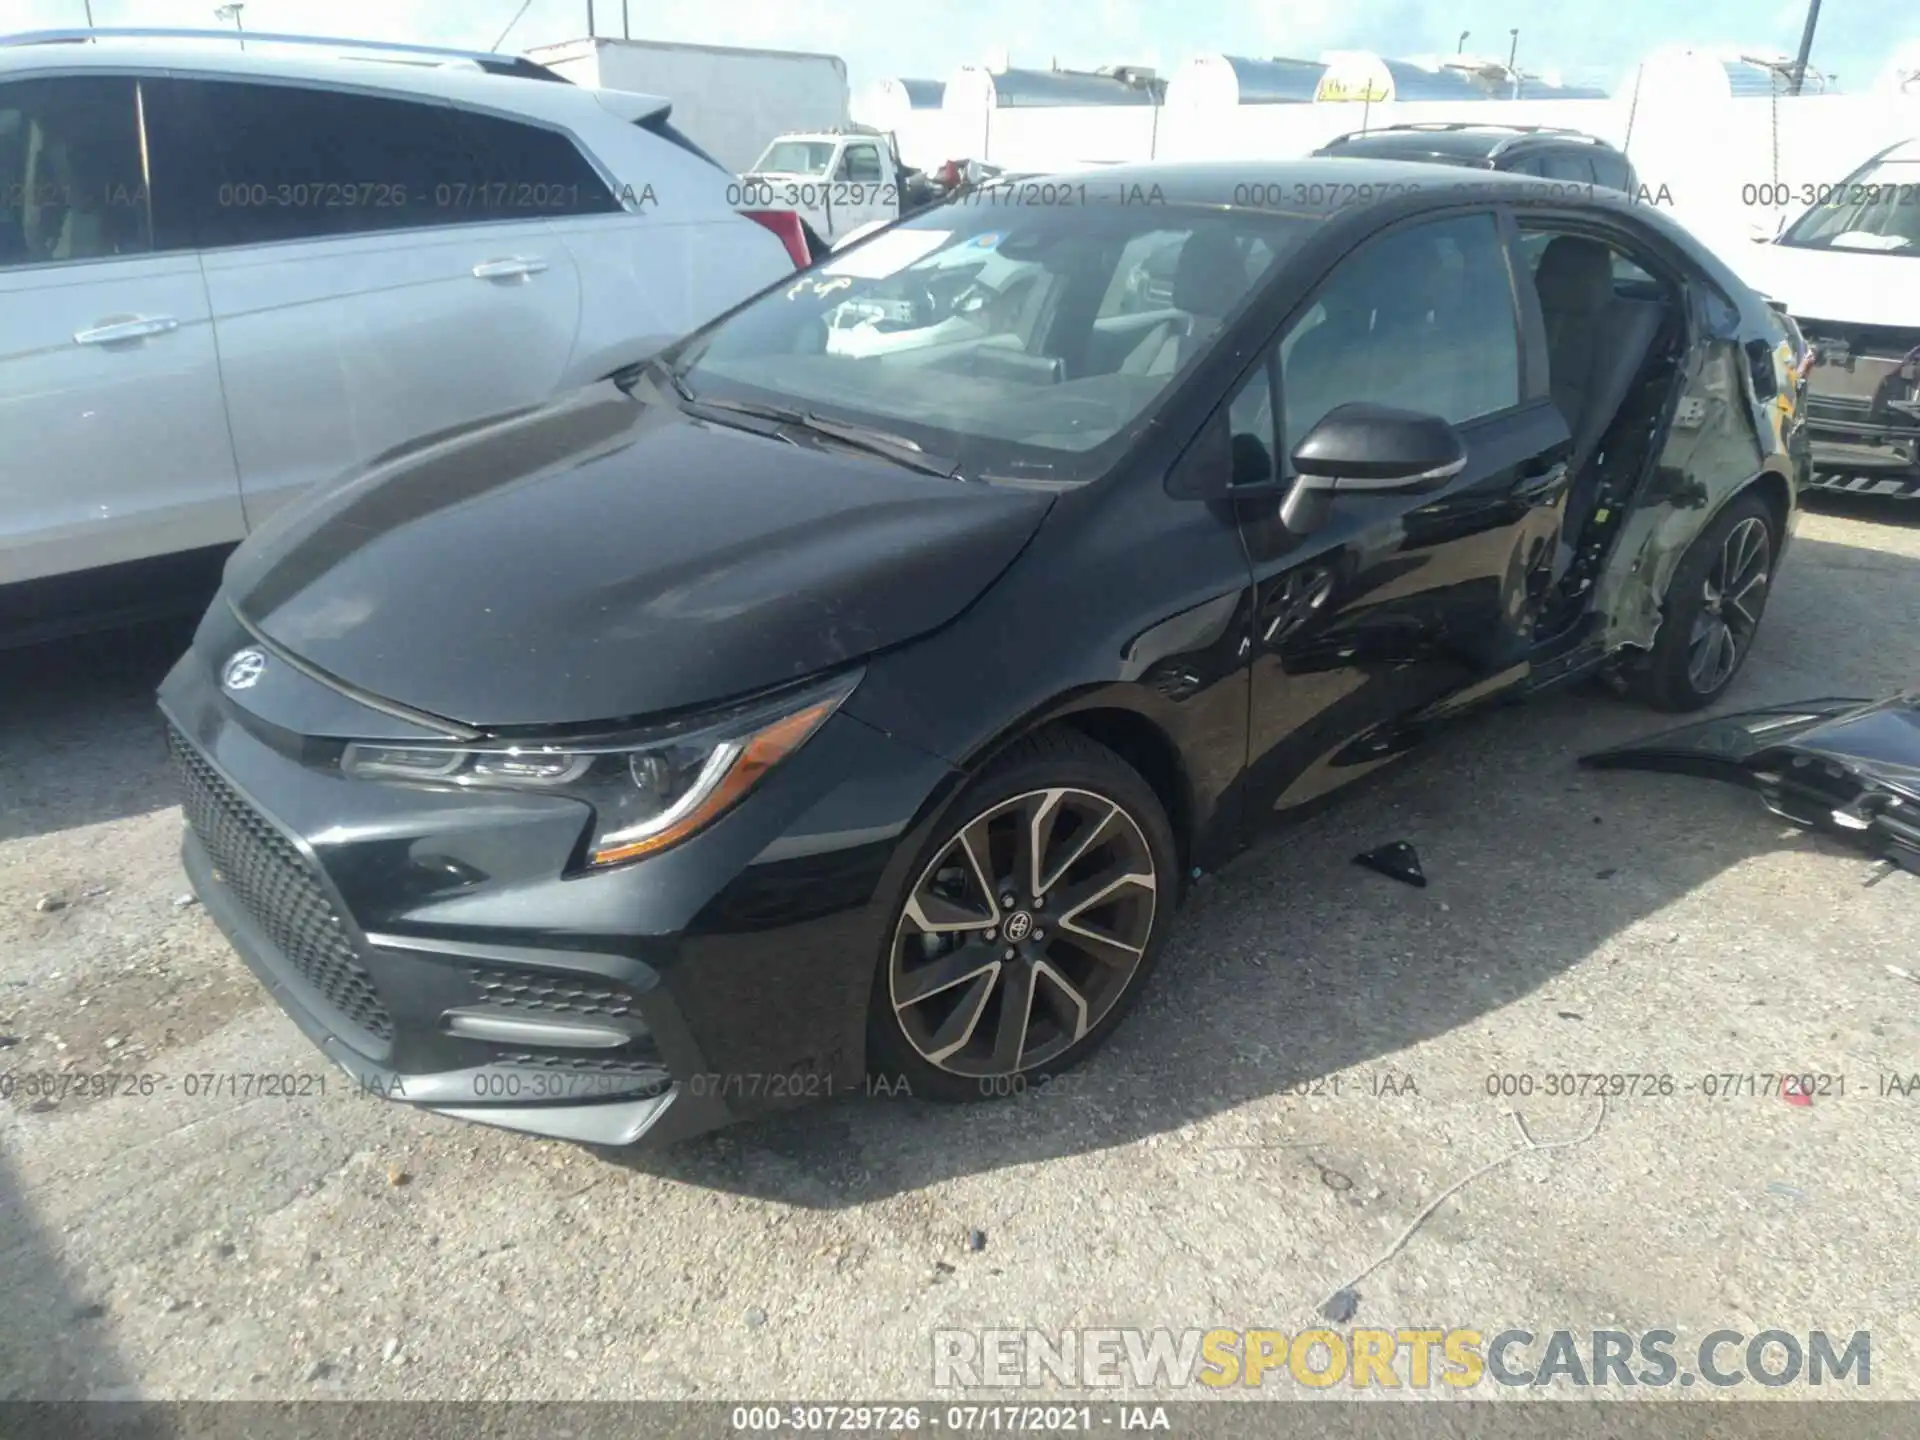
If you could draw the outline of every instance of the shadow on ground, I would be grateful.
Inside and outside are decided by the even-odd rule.
[[[0,1148],[0,1341],[0,1402],[137,1398],[126,1367],[111,1337],[113,1296],[82,1291],[60,1256],[53,1239],[35,1219],[32,1203],[4,1148]]]
[[[1837,516],[1909,530],[1920,529],[1920,499],[1895,500],[1882,496],[1872,496],[1839,491],[1809,490],[1802,493],[1803,507],[1810,512]]]
[[[165,744],[154,699],[158,684],[192,639],[193,622],[167,622],[0,653],[0,841],[52,833],[153,811],[178,802],[167,772]]]

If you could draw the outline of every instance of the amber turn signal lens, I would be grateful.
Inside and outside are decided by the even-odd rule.
[[[690,798],[663,828],[624,842],[615,837],[592,852],[593,865],[608,865],[630,861],[672,846],[707,825],[749,793],[767,772],[800,747],[837,707],[838,697],[817,703],[774,722],[739,743],[734,758]]]

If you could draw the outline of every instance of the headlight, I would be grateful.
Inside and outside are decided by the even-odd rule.
[[[356,742],[347,746],[341,761],[343,773],[363,779],[539,791],[565,795],[591,804],[597,817],[588,862],[595,867],[618,864],[659,852],[693,835],[740,801],[775,765],[798,749],[834,712],[858,684],[858,672],[823,684],[663,727],[623,740],[452,746],[394,746]]]

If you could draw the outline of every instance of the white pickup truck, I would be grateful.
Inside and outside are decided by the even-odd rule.
[[[796,213],[830,247],[856,229],[895,219],[939,196],[925,176],[902,165],[890,134],[870,127],[849,126],[815,131],[792,131],[775,139],[739,183],[736,204],[744,210],[788,210]]]

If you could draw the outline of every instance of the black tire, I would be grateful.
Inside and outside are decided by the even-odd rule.
[[[1088,1058],[1126,1017],[1155,967],[1180,888],[1174,832],[1156,792],[1116,753],[1068,728],[1050,729],[1016,744],[991,763],[951,805],[935,833],[902,878],[889,912],[868,1010],[868,1067],[876,1086],[948,1103],[1007,1097],[1037,1087]],[[1016,908],[1001,905],[1001,896],[985,896],[985,911],[1000,917],[999,928],[956,936],[922,929],[917,917],[939,903],[952,906],[943,919],[985,913],[946,877],[965,868],[955,859],[962,837],[986,837],[984,862],[1002,891],[1031,850],[1012,850],[1037,838],[1046,859],[1026,867],[1041,878],[1037,901],[1032,886],[1022,887]],[[1025,1007],[1012,1053],[1036,1058],[999,1074],[977,1056],[980,1047],[1004,1054],[1000,1022],[1023,995]],[[895,983],[911,996],[914,980],[949,965],[964,978],[895,1005]],[[1074,905],[1077,895],[1099,888],[1108,873],[1132,871],[1107,887],[1115,897],[1104,903]],[[939,1064],[935,1041],[962,1032],[973,1038]],[[1105,937],[1123,936],[1140,942],[1129,974],[1116,977],[1130,946]],[[1053,863],[1082,845],[1081,858],[1049,875]],[[1143,859],[1153,867],[1151,895],[1138,883]]]
[[[1667,712],[1688,712],[1708,706],[1724,694],[1746,661],[1763,616],[1779,546],[1778,522],[1772,510],[1760,496],[1750,493],[1736,497],[1694,541],[1676,568],[1667,593],[1662,623],[1650,653],[1628,676],[1632,693],[1645,703]],[[1752,552],[1741,547],[1764,536],[1764,551],[1754,560]],[[1703,646],[1714,643],[1714,662],[1703,665]],[[1737,564],[1749,566],[1727,583],[1728,566]],[[1721,647],[1731,642],[1731,656]],[[1735,586],[1744,598],[1734,600]],[[1710,642],[1717,629],[1721,640]]]

